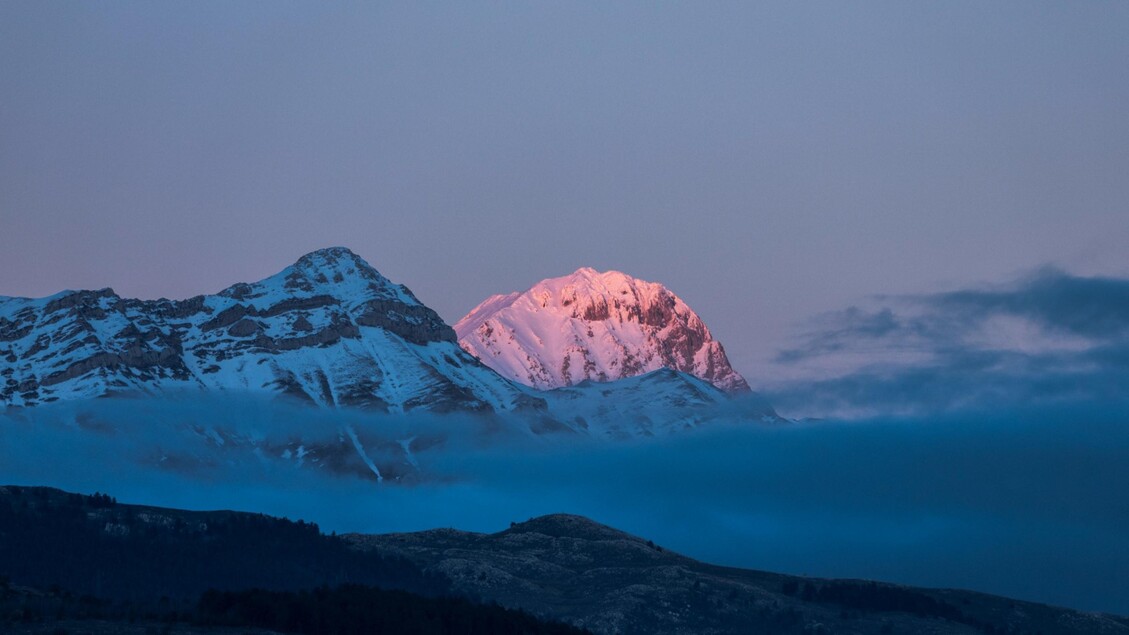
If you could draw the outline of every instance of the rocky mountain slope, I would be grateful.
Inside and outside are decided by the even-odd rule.
[[[388,413],[420,408],[435,411],[503,411],[539,407],[541,402],[483,366],[459,347],[452,329],[402,285],[392,283],[354,253],[342,247],[312,252],[277,274],[259,282],[236,284],[214,295],[175,300],[144,301],[119,297],[110,289],[65,292],[43,299],[0,298],[0,404],[26,406],[59,400],[94,397],[125,392],[149,393],[186,388],[261,391],[289,395],[314,404],[355,406]]]
[[[602,382],[631,377],[662,368],[684,371],[731,393],[748,392],[748,384],[730,365],[721,344],[715,339],[700,318],[679,298],[660,284],[639,280],[616,271],[600,272],[585,267],[567,276],[543,280],[525,292],[491,296],[454,325],[461,346],[507,378],[541,389],[572,386],[586,380]]]

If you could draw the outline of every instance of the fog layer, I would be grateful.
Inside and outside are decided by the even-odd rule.
[[[954,409],[942,415],[789,424],[717,423],[696,432],[643,442],[595,443],[567,436],[537,437],[473,419],[385,418],[302,409],[261,401],[194,401],[99,400],[81,405],[8,412],[0,417],[0,482],[108,492],[123,501],[192,508],[237,508],[317,521],[325,531],[392,532],[447,527],[490,532],[536,515],[557,512],[579,513],[697,558],[721,564],[822,576],[872,578],[922,585],[968,588],[1079,608],[1129,613],[1129,550],[1124,531],[1129,522],[1129,401],[1061,402],[1054,406]],[[339,441],[348,426],[371,448],[382,440],[455,431],[413,457],[422,476],[398,485],[360,469],[342,471],[269,454],[289,442]],[[233,440],[226,431],[239,427],[256,442]]]

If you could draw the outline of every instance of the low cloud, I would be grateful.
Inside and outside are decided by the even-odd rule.
[[[1129,401],[1084,399],[1047,406],[960,409],[941,414],[784,424],[756,424],[746,420],[716,421],[698,431],[640,442],[597,442],[574,437],[536,437],[497,432],[468,420],[410,416],[392,420],[355,413],[230,404],[222,412],[200,402],[182,407],[103,400],[87,405],[87,428],[46,409],[0,416],[0,482],[49,485],[85,492],[108,491],[123,501],[200,509],[234,508],[317,521],[325,531],[391,532],[446,527],[492,532],[529,517],[554,512],[577,513],[656,541],[665,547],[717,564],[821,576],[881,579],[919,585],[967,588],[1084,609],[1129,613],[1129,552],[1124,549],[1124,528],[1129,525]],[[329,470],[242,451],[193,455],[200,444],[199,423],[205,419],[218,430],[238,425],[264,437],[336,438],[341,425],[363,427],[372,439],[453,431],[442,444],[417,455],[420,468],[429,477],[406,484],[379,483],[363,470]],[[154,444],[203,460],[192,470],[143,459]],[[147,407],[165,416],[147,418]]]
[[[1090,398],[1105,399],[1124,395],[1129,384],[1129,279],[1077,277],[1054,268],[1045,268],[1010,284],[929,295],[875,297],[870,307],[853,307],[817,317],[798,345],[782,352],[776,359],[786,380],[764,388],[770,400],[785,416],[867,416],[879,413],[935,412],[978,405],[1006,405]]]
[[[1121,339],[1129,337],[1129,280],[1103,277],[1078,277],[1052,267],[1046,267],[1013,285],[999,289],[964,290],[927,297],[925,301],[941,311],[960,316],[971,321],[981,321],[994,315],[1012,315],[1030,320],[1049,330],[1098,340]]]

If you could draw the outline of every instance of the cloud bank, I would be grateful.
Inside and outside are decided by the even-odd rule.
[[[765,389],[766,394],[782,414],[796,416],[866,416],[875,414],[939,412],[966,407],[1114,399],[1129,393],[1129,279],[1079,277],[1048,266],[1010,284],[928,295],[874,298],[871,306],[857,306],[818,317],[799,344],[779,354],[776,361],[787,379]]]
[[[1129,523],[1129,401],[1063,402],[1051,406],[969,409],[942,414],[769,425],[744,422],[716,423],[698,431],[644,442],[612,443],[558,437],[554,440],[473,428],[474,422],[438,419],[362,420],[361,414],[228,405],[225,411],[197,403],[180,411],[161,405],[159,419],[146,416],[148,405],[100,400],[86,418],[103,424],[84,428],[37,410],[36,420],[6,415],[0,418],[0,482],[110,492],[124,501],[201,509],[236,508],[316,521],[327,531],[391,532],[443,527],[498,532],[510,522],[557,511],[581,514],[653,540],[670,549],[719,564],[821,576],[882,579],[920,585],[967,588],[1084,609],[1129,613],[1129,552],[1125,548],[1124,529]],[[339,426],[352,425],[373,445],[380,436],[433,431],[434,425],[461,430],[416,458],[427,477],[408,484],[379,483],[363,470],[333,470],[279,460],[243,447],[205,454],[195,436],[201,416],[219,431],[237,424],[264,438],[337,438]],[[199,459],[175,465],[153,459],[153,444]]]

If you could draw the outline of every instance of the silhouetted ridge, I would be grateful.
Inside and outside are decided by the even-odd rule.
[[[253,588],[292,590],[333,583],[353,582],[428,594],[449,593],[449,583],[443,576],[427,573],[401,557],[355,553],[340,539],[322,534],[316,524],[232,511],[192,512],[173,509],[121,504],[108,495],[83,496],[51,488],[0,487],[0,571],[14,583],[43,588],[55,585],[76,592],[101,597],[152,600],[165,596],[171,598],[194,598],[207,589],[235,590]]]
[[[611,527],[594,521],[582,516],[560,513],[532,518],[525,522],[515,523],[508,529],[500,533],[508,534],[534,533],[550,537],[579,539],[586,540],[626,540],[644,542],[642,539]]]
[[[12,617],[21,620],[74,616],[83,619],[136,617],[138,607],[158,607],[165,615],[193,601],[208,587],[219,588],[176,619],[199,618],[209,623],[310,633],[406,632],[565,632],[569,629],[496,608],[389,593],[389,589],[411,585],[423,594],[454,593],[601,633],[802,635],[837,633],[880,635],[887,633],[1037,633],[1057,635],[1129,633],[1129,620],[1123,617],[1079,612],[966,591],[918,588],[857,580],[825,580],[714,566],[670,552],[653,543],[579,516],[559,513],[538,517],[493,534],[446,530],[380,535],[324,536],[314,524],[239,512],[194,512],[121,504],[108,494],[85,496],[46,488],[0,487],[0,632]],[[80,597],[82,593],[114,600],[119,608]]]

